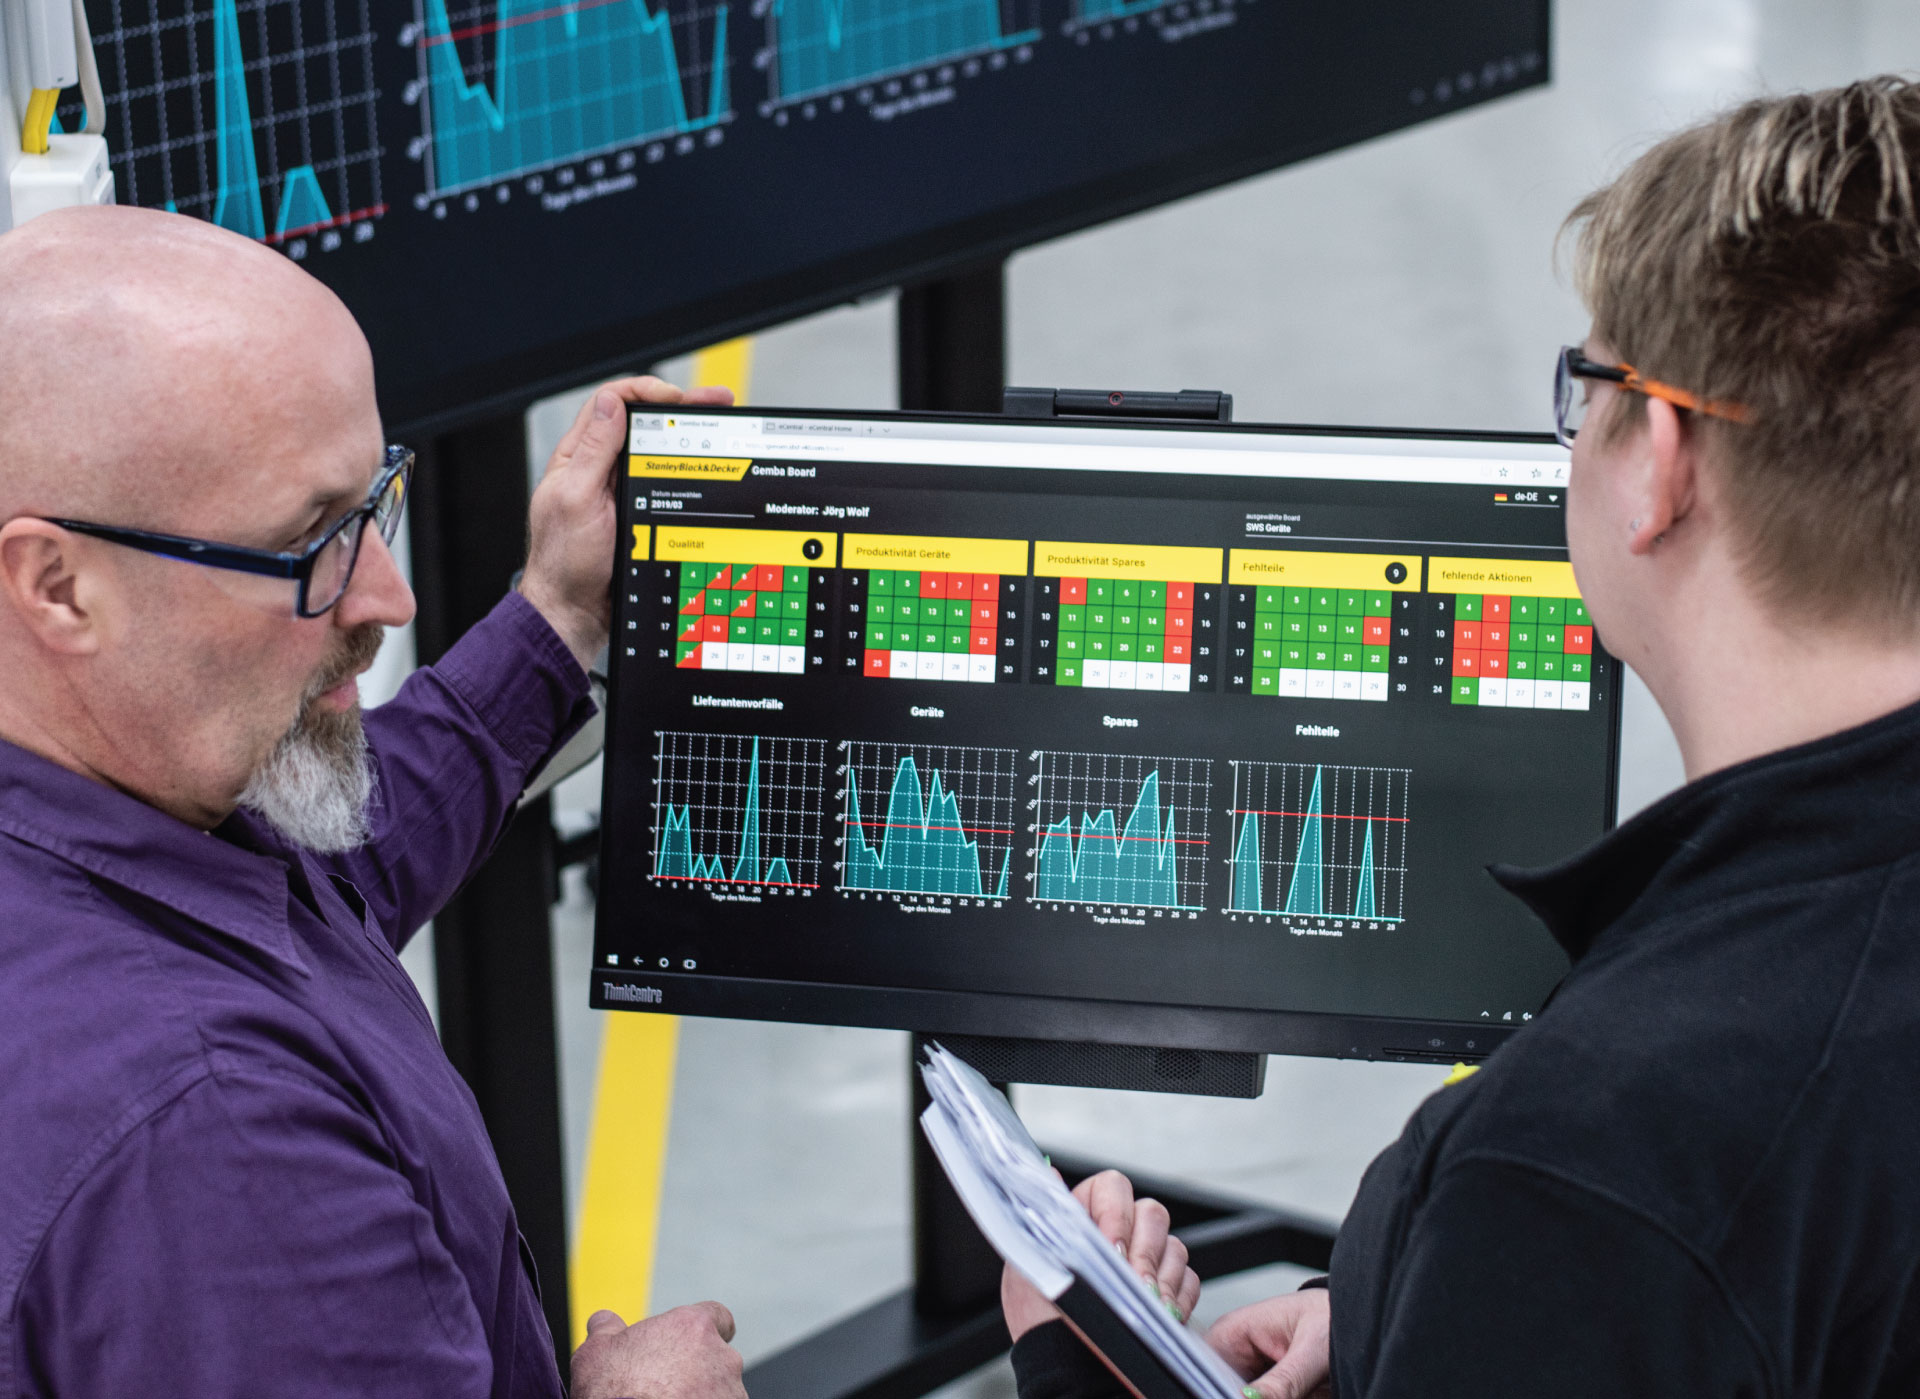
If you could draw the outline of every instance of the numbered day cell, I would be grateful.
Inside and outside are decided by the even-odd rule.
[[[843,623],[846,664],[866,678],[972,684],[1011,683],[1021,679],[1023,610],[1028,548],[1025,540],[879,535],[847,535],[842,557],[847,566]]]
[[[1141,690],[1184,693],[1215,688],[1219,590],[1224,552],[1218,549],[1041,541],[1036,546],[1035,681],[1073,688]]]

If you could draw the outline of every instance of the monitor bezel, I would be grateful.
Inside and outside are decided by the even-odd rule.
[[[589,1008],[942,1034],[1318,1057],[1448,1062],[1483,1059],[1524,1024],[1354,1016],[1333,1013],[1158,1004],[1116,1000],[934,990],[710,975],[667,968],[647,971],[590,966]],[[1217,433],[1354,439],[1554,446],[1552,433],[1094,417],[1022,418],[997,414],[740,406],[700,407],[700,416],[873,421],[1072,430]],[[1617,825],[1626,667],[1609,654],[1614,676],[1607,703],[1607,753],[1601,833]],[[605,797],[618,737],[621,666],[609,665],[601,811],[613,809]],[[595,908],[595,956],[610,910],[603,898]],[[617,539],[626,537],[632,507],[620,492]],[[635,414],[660,412],[660,405],[638,404],[628,408],[629,435]]]

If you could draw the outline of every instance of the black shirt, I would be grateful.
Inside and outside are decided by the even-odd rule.
[[[1431,1097],[1366,1174],[1336,1244],[1331,1271],[1334,1394],[1340,1399],[1631,1396],[1920,1396],[1920,705],[1851,731],[1721,771],[1681,790],[1556,869],[1495,874],[1540,915],[1574,963],[1548,1008],[1472,1077]],[[1071,1380],[1045,1341],[1021,1375],[1023,1399],[1090,1390],[1090,1374]]]

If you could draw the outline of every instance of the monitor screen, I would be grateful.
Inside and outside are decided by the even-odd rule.
[[[1607,829],[1613,809],[1622,672],[1596,640],[1565,550],[1566,452],[1549,439],[1262,427],[1176,428],[927,416],[635,410],[623,500],[592,1004],[603,1007],[1200,1048],[1441,1057],[1484,1053],[1539,1009],[1567,964],[1541,925],[1487,875],[1488,864],[1559,861]]]
[[[1036,241],[1547,81],[1548,0],[1374,0],[754,0],[88,0],[119,200],[202,217],[282,250],[339,292],[369,333],[388,427],[396,433],[522,405],[535,394]],[[75,92],[58,114],[69,132],[83,119]]]

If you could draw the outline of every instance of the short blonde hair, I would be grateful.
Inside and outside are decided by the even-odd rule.
[[[1839,620],[1907,633],[1920,627],[1920,110],[1920,84],[1884,76],[1836,89],[1753,101],[1663,141],[1573,211],[1576,281],[1598,340],[1644,375],[1749,407],[1745,424],[1697,418],[1723,482],[1748,579],[1776,608],[1805,620]],[[1645,409],[1638,395],[1622,394],[1602,435],[1631,427]]]

